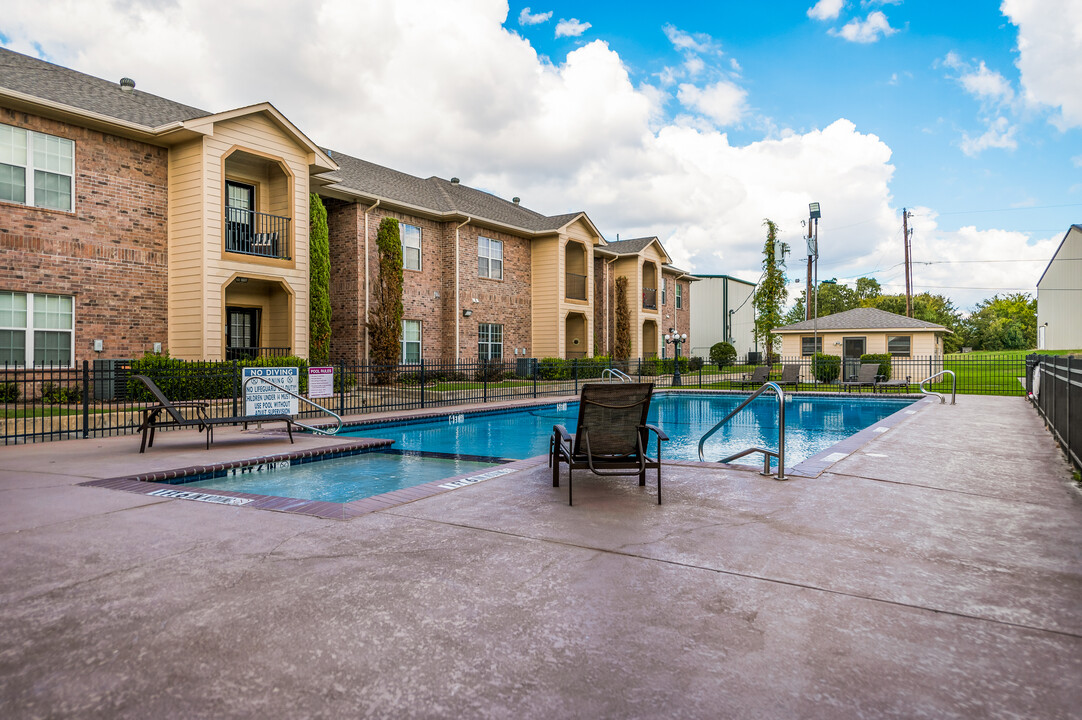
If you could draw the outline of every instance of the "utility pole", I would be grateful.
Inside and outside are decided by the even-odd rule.
[[[807,241],[809,249],[807,261],[807,267],[805,301],[805,320],[812,319],[813,265],[813,256],[811,252],[812,227],[809,221]]]
[[[912,301],[912,268],[911,247],[910,242],[912,230],[908,228],[907,220],[912,215],[903,207],[903,232],[904,254],[904,265],[906,284],[906,317],[913,318]]]

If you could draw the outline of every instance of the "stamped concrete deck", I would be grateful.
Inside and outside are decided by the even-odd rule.
[[[818,476],[778,483],[744,470],[667,467],[664,505],[656,506],[652,489],[624,479],[576,481],[574,508],[566,505],[566,488],[553,489],[543,463],[486,482],[345,521],[145,496],[77,484],[103,478],[274,454],[294,448],[277,436],[219,432],[209,454],[196,433],[165,433],[145,456],[132,436],[0,449],[0,717],[284,717],[623,718],[1078,717],[1082,691],[1082,502],[1061,453],[1023,399],[962,396],[957,406],[928,406]],[[299,448],[342,441],[303,436]]]

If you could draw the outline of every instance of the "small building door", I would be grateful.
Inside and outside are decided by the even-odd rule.
[[[866,353],[866,337],[845,337],[843,340],[843,369],[842,378],[845,382],[856,378],[859,371],[860,365],[860,356]]]

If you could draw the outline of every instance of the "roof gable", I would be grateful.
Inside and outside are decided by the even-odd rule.
[[[652,245],[655,246],[664,264],[671,264],[672,260],[659,239],[655,236],[649,236],[626,240],[609,242],[605,248],[620,255],[628,255],[639,254]]]
[[[820,332],[834,330],[873,330],[902,329],[952,332],[942,325],[900,315],[875,308],[858,308],[810,320],[807,320],[786,326],[774,328],[772,332],[787,332],[810,331],[817,328]]]
[[[1052,264],[1053,264],[1066,243],[1072,232],[1082,234],[1082,225],[1073,224],[1068,230],[1057,249],[1037,282],[1037,288],[1040,289],[1040,285]]]

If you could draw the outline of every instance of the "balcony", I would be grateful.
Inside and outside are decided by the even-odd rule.
[[[657,309],[657,288],[652,288],[644,287],[642,291],[642,307],[645,309]]]
[[[271,357],[288,357],[291,353],[291,347],[226,347],[226,360],[241,360]]]
[[[226,223],[225,250],[229,252],[275,259],[289,260],[289,238],[290,218],[258,212],[236,207],[226,206],[225,211]]]
[[[565,272],[565,295],[566,299],[587,300],[587,276],[569,272]]]

